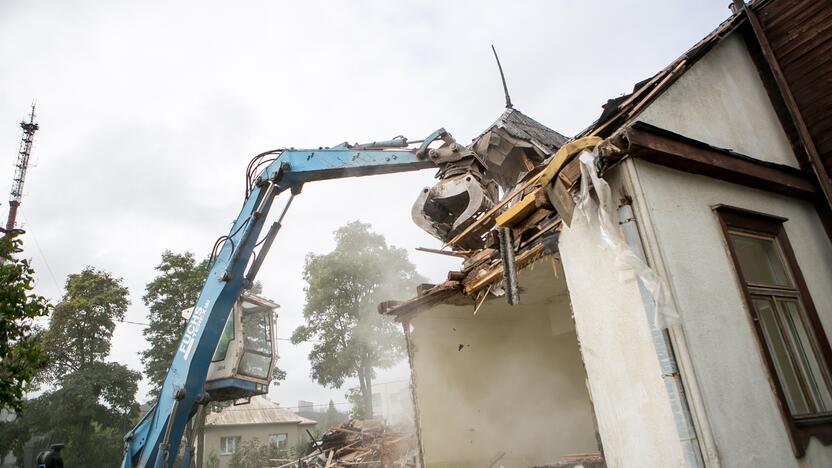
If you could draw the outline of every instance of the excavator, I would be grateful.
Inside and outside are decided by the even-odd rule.
[[[293,199],[307,182],[350,177],[396,173],[436,168],[439,181],[434,187],[423,189],[411,211],[416,224],[438,239],[445,240],[464,229],[480,214],[493,206],[498,195],[498,185],[487,176],[486,163],[471,148],[458,144],[446,130],[440,129],[421,140],[411,141],[401,136],[388,140],[362,144],[342,144],[314,149],[281,149],[264,152],[254,157],[247,167],[244,204],[228,233],[217,240],[211,255],[210,270],[196,304],[188,314],[186,326],[155,404],[124,437],[122,468],[167,468],[173,466],[184,436],[182,467],[191,466],[194,449],[192,420],[201,413],[209,402],[242,399],[267,392],[275,358],[273,342],[274,331],[272,305],[258,302],[244,292],[254,285],[255,278],[280,229],[285,215]],[[276,221],[266,227],[268,214],[279,194],[288,191],[290,195]]]

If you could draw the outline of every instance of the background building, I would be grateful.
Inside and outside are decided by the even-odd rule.
[[[315,421],[296,415],[295,413],[272,402],[263,396],[252,397],[249,404],[228,407],[219,412],[207,415],[204,434],[205,448],[204,456],[206,461],[215,453],[220,459],[220,468],[226,468],[232,455],[242,443],[256,438],[263,443],[274,444],[279,448],[288,450],[307,438],[306,429],[314,429],[316,425]]]

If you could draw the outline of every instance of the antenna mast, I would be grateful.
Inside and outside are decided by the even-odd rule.
[[[21,201],[25,179],[28,168],[33,140],[35,132],[39,129],[39,125],[34,122],[35,114],[35,104],[33,101],[28,122],[24,121],[19,122],[23,132],[17,158],[9,202],[9,211],[6,226],[6,231],[10,231],[14,229],[16,221],[17,212]]]
[[[504,91],[506,106],[507,109],[513,109],[513,106],[511,102],[505,78],[501,64],[495,48],[492,43],[491,47],[495,57],[497,63],[501,78]]]

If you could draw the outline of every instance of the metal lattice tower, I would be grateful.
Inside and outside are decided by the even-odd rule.
[[[9,211],[6,226],[6,231],[11,231],[15,227],[17,212],[21,201],[25,179],[28,168],[33,140],[35,132],[39,129],[39,125],[34,122],[35,112],[35,105],[33,102],[28,122],[24,121],[19,122],[23,132],[17,158],[15,165],[15,170],[9,202]]]

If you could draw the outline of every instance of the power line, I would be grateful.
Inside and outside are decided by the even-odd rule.
[[[124,319],[122,319],[118,321],[120,322],[130,324],[137,325],[145,327],[149,327],[150,325],[145,323],[137,322]]]
[[[123,319],[118,321],[120,322],[144,327],[149,327],[152,326],[148,323],[134,321]],[[282,341],[291,341],[291,338],[278,337],[275,339]],[[313,342],[318,342],[320,341],[308,340],[306,341]]]
[[[27,218],[21,209],[20,214],[24,221],[27,225],[26,233],[31,235],[37,249],[40,255],[41,256],[49,274],[58,293],[60,295],[61,289],[59,285],[49,263],[46,258],[34,233],[28,227],[29,222]]]
[[[297,409],[313,407],[328,407],[331,403],[325,403],[323,404],[315,404],[300,406],[283,406],[278,404],[279,407],[283,409]],[[221,411],[264,411],[260,408],[239,408],[234,406],[230,406],[222,409]],[[400,379],[384,382],[374,382],[373,386],[404,382],[409,382],[409,379]],[[332,404],[336,406],[345,405],[351,405],[351,402],[333,402]],[[244,406],[243,404],[238,406]]]
[[[222,409],[220,412],[231,411],[265,411],[261,408],[241,408],[230,406]],[[282,409],[299,409],[303,408],[329,406],[329,402],[325,404],[317,404],[301,406],[287,406],[277,405]],[[334,403],[333,401],[333,405],[337,406],[346,405],[350,405],[352,402],[342,402]],[[244,406],[243,404],[238,406]]]

